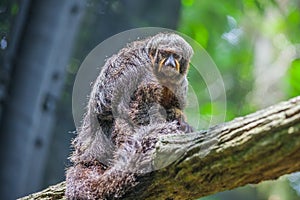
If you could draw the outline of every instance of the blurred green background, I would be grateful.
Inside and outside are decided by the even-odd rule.
[[[0,57],[0,152],[2,157],[0,183],[0,199],[13,199],[64,180],[64,170],[69,164],[67,158],[70,153],[70,142],[75,128],[72,116],[72,90],[76,74],[83,60],[94,47],[107,38],[122,31],[140,27],[163,27],[176,30],[194,39],[206,50],[215,63],[222,76],[226,92],[226,121],[255,111],[300,94],[300,0],[230,0],[226,1],[188,0],[155,0],[151,1],[141,0],[76,0],[72,1],[0,0],[0,38],[1,42]],[[295,174],[282,177],[275,181],[269,181],[256,185],[251,185],[202,198],[206,200],[293,200],[300,199],[300,174]],[[207,128],[206,122],[209,118],[222,112],[220,102],[211,101],[205,84],[195,69],[191,67],[188,79],[197,97],[198,102],[197,113],[203,119],[198,128]],[[33,120],[21,118],[24,113],[11,114],[19,110],[17,101],[26,102],[23,98],[35,103],[22,105],[29,116],[35,116]],[[195,113],[190,113],[187,108],[188,117],[195,117]],[[40,117],[45,115],[52,120],[48,121]],[[50,76],[52,81],[43,84]],[[38,62],[37,68],[30,70]],[[63,57],[65,62],[59,62]]]
[[[213,59],[221,73],[225,83],[227,99],[227,121],[237,116],[241,116],[280,101],[286,99],[299,95],[300,89],[300,62],[299,47],[300,37],[299,33],[300,29],[300,22],[299,1],[228,1],[220,3],[220,1],[205,1],[181,0],[182,4],[180,18],[177,30],[186,34],[194,39],[202,45]],[[210,106],[205,106],[205,108],[200,109],[200,113],[204,115],[210,113]],[[197,81],[190,75],[190,84],[197,86]],[[199,99],[204,99],[208,97],[199,96]]]
[[[285,1],[267,1],[261,0],[251,1],[247,0],[239,1],[211,1],[181,0],[180,18],[177,30],[193,38],[205,48],[216,64],[222,75],[225,84],[227,99],[226,121],[230,120],[236,117],[241,116],[290,98],[300,95],[300,2],[295,0]],[[292,200],[299,199],[300,189],[299,175],[295,174],[289,178],[294,180],[293,187],[298,189],[298,193],[290,187],[290,183],[285,176],[275,181],[269,181],[256,185],[247,186],[229,192],[225,192],[200,199],[207,200],[240,199]],[[199,112],[202,116],[211,115],[211,107],[218,106],[207,100],[209,94],[197,92],[200,107]],[[194,77],[191,70],[189,80],[194,89],[201,91],[205,90],[206,84],[196,84],[200,80]],[[205,101],[205,106],[200,102]]]

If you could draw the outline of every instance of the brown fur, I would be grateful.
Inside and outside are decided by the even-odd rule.
[[[73,143],[74,150],[70,160],[75,164],[67,170],[66,177],[67,184],[66,195],[68,199],[118,199],[138,183],[136,178],[140,175],[155,169],[151,156],[155,150],[156,139],[159,134],[183,133],[192,131],[192,129],[186,122],[182,111],[185,107],[187,88],[187,73],[189,60],[192,55],[192,48],[180,36],[170,33],[161,33],[143,40],[131,43],[107,60],[93,86],[83,123]],[[176,69],[164,65],[167,56],[175,56]]]

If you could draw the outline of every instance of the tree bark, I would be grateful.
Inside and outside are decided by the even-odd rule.
[[[300,170],[300,96],[278,104],[246,116],[237,118],[229,122],[215,126],[205,131],[201,131],[184,135],[164,135],[159,138],[156,147],[155,155],[153,155],[155,165],[159,168],[158,170],[147,174],[140,178],[140,184],[131,189],[133,191],[126,194],[125,199],[170,199],[194,199],[218,192],[228,190],[248,184],[258,183],[262,181],[275,179],[282,175],[294,172]],[[63,198],[64,188],[64,182],[40,192],[21,199],[51,199],[53,196]],[[172,164],[166,167],[162,167],[171,162]]]

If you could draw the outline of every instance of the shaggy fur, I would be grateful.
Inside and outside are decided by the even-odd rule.
[[[193,52],[189,44],[181,37],[172,33],[161,33],[147,39],[131,43],[107,60],[95,82],[89,100],[87,110],[77,136],[73,141],[74,151],[70,159],[74,164],[66,172],[67,189],[66,193],[67,199],[118,199],[138,183],[137,176],[154,170],[152,156],[155,150],[157,135],[175,133],[179,134],[192,131],[192,129],[186,122],[182,111],[185,105],[188,84],[186,76],[190,58]]]

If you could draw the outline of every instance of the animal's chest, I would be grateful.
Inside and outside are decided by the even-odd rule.
[[[161,93],[160,103],[165,109],[169,109],[173,107],[175,107],[179,108],[180,107],[179,102],[179,98],[175,93],[175,91],[173,91],[170,89],[166,87],[163,87]]]

